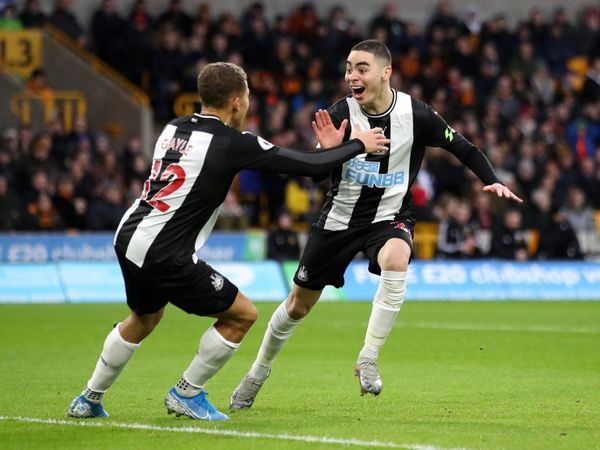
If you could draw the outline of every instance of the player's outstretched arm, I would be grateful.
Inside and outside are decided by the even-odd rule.
[[[315,177],[326,175],[344,162],[362,153],[386,152],[390,141],[382,133],[380,127],[362,131],[359,126],[355,126],[355,135],[351,140],[330,149],[318,149],[312,152],[280,147],[276,149],[273,157],[262,169],[267,171]]]
[[[505,186],[500,183],[494,183],[494,184],[483,186],[482,190],[486,192],[494,193],[501,198],[506,198],[522,204],[523,200],[514,194],[509,188]]]

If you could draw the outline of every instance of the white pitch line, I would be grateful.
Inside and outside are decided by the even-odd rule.
[[[493,331],[514,331],[541,332],[564,333],[600,334],[600,328],[584,327],[559,327],[539,325],[524,326],[506,325],[491,325],[483,324],[461,323],[441,323],[420,322],[416,323],[402,323],[398,326],[405,328],[443,329],[456,330],[470,330]]]
[[[124,423],[105,421],[86,421],[55,419],[46,419],[16,416],[0,416],[0,421],[11,421],[23,423],[31,423],[47,425],[70,426],[96,428],[113,428],[172,432],[179,433],[193,433],[222,436],[261,439],[266,439],[321,443],[326,444],[339,444],[347,446],[390,448],[413,450],[467,450],[465,449],[456,449],[444,448],[431,445],[413,444],[401,444],[392,442],[376,441],[367,441],[356,439],[347,439],[319,436],[282,434],[278,434],[215,429],[188,426],[180,427],[172,427],[135,423]]]

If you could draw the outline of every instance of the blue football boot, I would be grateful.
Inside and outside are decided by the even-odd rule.
[[[80,395],[73,400],[70,405],[67,412],[67,417],[82,418],[95,418],[108,417],[108,414],[103,407],[102,403],[95,403],[91,402],[82,395]]]
[[[186,416],[193,419],[209,421],[225,420],[229,420],[228,416],[218,411],[206,398],[208,394],[204,391],[192,397],[186,397],[179,395],[174,387],[171,388],[164,401],[169,414],[176,414],[176,416]]]

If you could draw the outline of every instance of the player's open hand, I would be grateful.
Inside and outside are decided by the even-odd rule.
[[[352,137],[361,140],[365,146],[365,153],[382,153],[388,151],[389,149],[390,140],[386,138],[381,128],[377,127],[363,131],[359,124],[354,123]]]
[[[339,129],[336,129],[327,110],[319,109],[315,114],[315,119],[312,123],[313,130],[322,148],[327,148],[336,146],[342,143],[345,131],[348,124],[348,120],[344,119],[341,124]]]
[[[495,193],[498,197],[503,198],[503,197],[517,202],[522,204],[523,200],[514,194],[509,188],[505,186],[500,183],[495,183],[491,185],[487,185],[483,187],[483,191],[488,192]]]

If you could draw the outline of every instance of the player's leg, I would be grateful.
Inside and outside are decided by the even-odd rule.
[[[195,395],[201,392],[209,379],[217,373],[233,355],[238,348],[242,339],[255,321],[257,317],[256,309],[249,299],[240,292],[238,292],[235,300],[231,307],[225,312],[213,315],[217,320],[201,337],[198,351],[191,363],[185,371],[181,380],[178,384],[178,390],[182,395],[189,394]],[[180,389],[180,384],[187,385],[186,389]]]
[[[273,314],[269,322],[255,361],[250,370],[233,393],[230,402],[230,410],[236,410],[250,408],[264,382],[270,373],[273,362],[297,326],[319,299],[322,290],[310,290],[294,284],[292,290],[286,300],[280,304]]]
[[[294,279],[292,290],[286,300],[280,304],[271,317],[256,359],[248,373],[233,392],[230,402],[230,410],[249,409],[270,372],[274,360],[300,322],[309,312],[318,300],[324,287],[329,284],[340,287],[344,284],[343,275],[347,266],[363,244],[361,233],[346,230],[337,232],[313,230],[306,245]]]
[[[320,297],[322,290],[313,290],[301,287],[294,283],[291,291],[286,300],[280,304],[273,314],[270,320],[264,337],[256,359],[249,373],[253,377],[259,379],[263,379],[267,377],[274,359],[285,344],[295,329],[316,303]]]
[[[257,311],[248,298],[241,293],[229,280],[216,272],[203,262],[199,262],[197,267],[198,279],[192,283],[198,289],[192,302],[186,302],[184,292],[181,299],[173,302],[177,306],[192,314],[215,317],[217,322],[210,326],[200,339],[198,351],[178,382],[169,392],[164,400],[168,412],[203,420],[225,420],[229,418],[217,410],[206,398],[205,385],[226,363],[236,351],[241,341],[256,319]],[[202,291],[203,295],[197,294]]]
[[[133,310],[124,321],[115,325],[105,340],[102,351],[92,375],[81,395],[74,399],[70,405],[67,414],[71,417],[81,418],[102,417],[108,416],[102,405],[102,399],[105,393],[117,379],[127,363],[131,358],[143,339],[149,335],[160,321],[164,313],[164,307],[157,312],[139,316]]]
[[[369,393],[377,396],[381,391],[383,386],[378,369],[378,361],[379,353],[392,329],[401,306],[404,300],[406,285],[407,271],[411,253],[411,246],[405,239],[393,238],[386,241],[377,254],[377,262],[381,270],[379,286],[374,297],[363,348],[361,349],[355,369],[358,377],[362,394]]]

